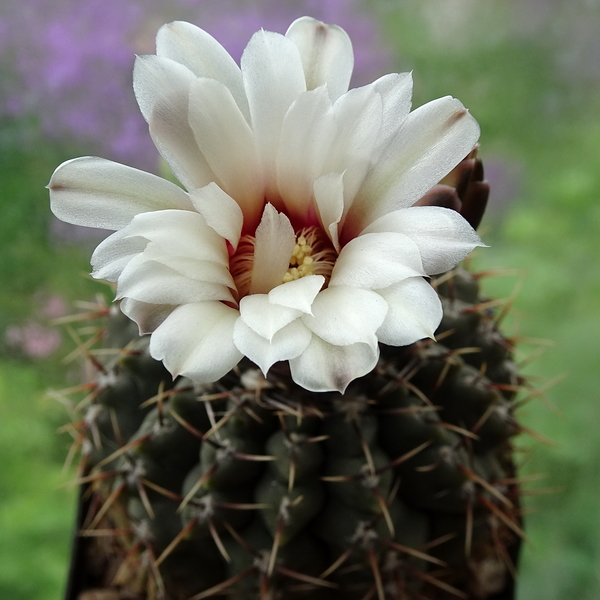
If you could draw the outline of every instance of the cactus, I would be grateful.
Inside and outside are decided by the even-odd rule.
[[[350,39],[342,29],[302,17],[283,35],[261,31],[251,38],[239,68],[211,36],[190,24],[173,23],[159,30],[156,56],[138,57],[134,74],[135,94],[157,146],[184,186],[98,158],[77,158],[58,167],[49,183],[53,212],[68,222],[116,230],[93,254],[94,276],[115,282],[119,307],[100,307],[90,317],[103,318],[95,335],[103,347],[91,350],[93,339],[82,344],[94,373],[84,387],[90,392],[70,428],[82,458],[78,478],[82,491],[68,600],[114,599],[187,600],[222,597],[232,600],[446,600],[509,600],[522,528],[511,440],[521,429],[514,416],[516,392],[523,386],[512,359],[513,343],[499,332],[495,304],[480,296],[479,276],[457,265],[482,241],[475,232],[486,206],[488,189],[477,154],[478,124],[458,100],[442,97],[410,113],[411,75],[394,73],[360,89],[348,91],[353,59]]]
[[[68,600],[94,598],[91,591],[112,590],[115,598],[186,600],[219,597],[241,600],[321,598],[326,599],[431,600],[459,598],[486,600],[511,598],[522,527],[511,440],[521,429],[514,416],[516,392],[523,384],[512,359],[512,343],[497,330],[497,312],[480,296],[478,275],[459,267],[433,280],[445,310],[435,340],[421,341],[404,348],[384,347],[376,370],[352,383],[345,394],[308,392],[293,382],[284,362],[276,364],[266,379],[248,359],[216,383],[199,385],[182,376],[174,381],[161,364],[148,356],[147,339],[138,337],[127,319],[115,308],[98,307],[104,348],[116,349],[112,359],[102,363],[92,359],[96,373],[82,418],[72,425],[77,444],[81,445],[80,481],[83,487],[80,537]],[[477,195],[479,205],[486,199],[486,192]]]

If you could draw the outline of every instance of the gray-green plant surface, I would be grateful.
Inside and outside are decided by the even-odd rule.
[[[600,6],[595,0],[565,3],[534,0],[476,2],[469,0],[372,2],[396,57],[395,70],[415,70],[415,105],[449,93],[461,99],[482,124],[481,153],[492,183],[491,206],[482,232],[491,249],[480,251],[473,262],[482,270],[512,270],[520,273],[488,278],[485,288],[495,297],[508,297],[519,281],[523,282],[506,329],[517,336],[553,340],[556,345],[524,369],[541,387],[563,373],[566,378],[529,403],[520,412],[526,425],[554,443],[551,447],[522,435],[523,475],[543,474],[546,478],[526,484],[527,538],[519,582],[519,600],[597,599],[600,595],[600,477],[600,411],[597,405],[600,346],[600,126]],[[0,362],[0,597],[18,600],[55,600],[61,597],[67,564],[75,497],[73,489],[60,488],[70,477],[61,471],[70,439],[55,432],[67,418],[61,405],[44,392],[77,383],[77,370],[59,362],[73,347],[67,341],[54,355],[42,360],[20,357],[5,347]],[[35,124],[5,120],[0,123],[0,329],[25,321],[34,309],[38,294],[60,294],[70,301],[89,298],[102,288],[87,279],[89,248],[54,243],[48,233],[50,215],[44,186],[56,164],[87,149],[51,146],[35,134]],[[523,360],[538,346],[523,343]]]

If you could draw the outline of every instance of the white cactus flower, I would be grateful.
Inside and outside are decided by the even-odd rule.
[[[473,150],[479,135],[479,125],[458,100],[445,96],[411,112],[411,74],[389,74],[366,86],[348,91],[353,64],[352,44],[343,29],[305,17],[293,22],[285,36],[261,30],[252,37],[238,66],[220,44],[205,31],[182,21],[162,26],[157,35],[157,55],[137,57],[133,89],[156,146],[183,186],[101,158],[85,157],[66,162],[55,171],[49,185],[53,213],[65,222],[117,231],[100,244],[92,256],[93,276],[115,282],[122,310],[151,336],[150,352],[175,375],[185,375],[198,382],[213,382],[227,373],[245,355],[266,373],[276,361],[288,361],[294,381],[310,391],[344,391],[350,382],[374,369],[379,355],[379,342],[400,347],[433,335],[443,313],[438,296],[424,277],[451,269],[482,241],[455,210],[429,206],[411,206]]]

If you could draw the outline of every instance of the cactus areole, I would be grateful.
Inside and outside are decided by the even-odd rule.
[[[205,30],[177,21],[158,30],[156,55],[136,58],[133,89],[156,146],[180,184],[99,158],[85,157],[66,162],[55,170],[49,185],[53,214],[71,223],[115,231],[92,254],[93,276],[115,283],[120,310],[106,311],[104,346],[116,349],[111,360],[94,360],[97,373],[83,418],[72,425],[81,449],[82,501],[68,599],[200,600],[216,596],[236,600],[446,600],[509,600],[520,531],[520,514],[510,438],[520,430],[513,416],[513,397],[521,382],[512,363],[511,343],[497,331],[493,310],[480,299],[477,277],[456,267],[481,241],[476,231],[489,192],[476,151],[480,126],[459,101],[446,96],[411,111],[411,74],[388,74],[363,87],[348,90],[353,67],[352,44],[343,29],[305,17],[293,22],[285,35],[260,30],[250,40],[238,65]],[[122,321],[136,322],[141,338]]]

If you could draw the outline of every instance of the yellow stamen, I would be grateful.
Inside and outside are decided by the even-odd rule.
[[[283,284],[310,275],[323,275],[328,280],[337,256],[337,254],[331,245],[328,239],[318,227],[308,227],[301,230],[300,235],[297,236],[296,243],[292,252],[289,263],[289,268],[283,278]]]

